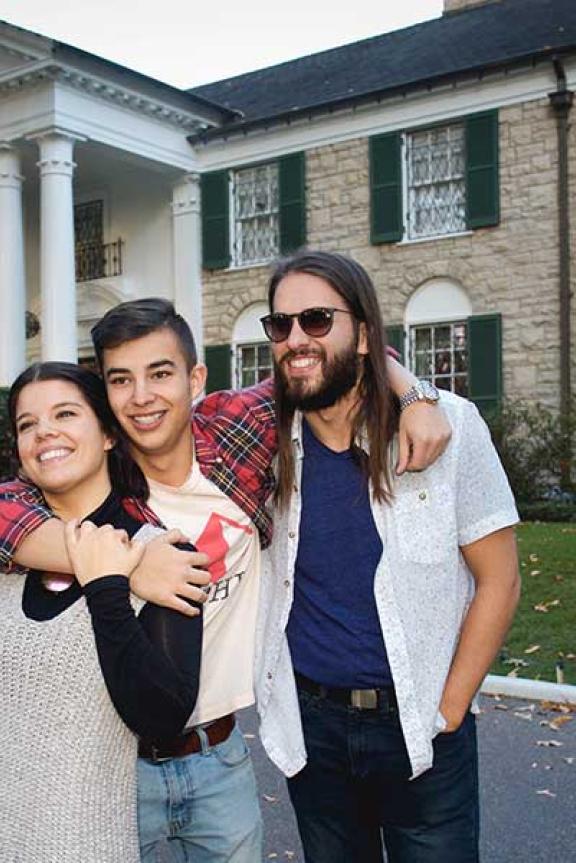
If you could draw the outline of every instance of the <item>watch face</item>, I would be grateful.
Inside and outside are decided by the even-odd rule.
[[[439,393],[437,388],[432,384],[428,381],[422,380],[420,384],[424,398],[428,400],[435,401],[439,400]]]

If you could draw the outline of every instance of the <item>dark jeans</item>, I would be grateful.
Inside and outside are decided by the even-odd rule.
[[[291,799],[296,812],[306,863],[382,863],[382,835],[390,863],[478,863],[478,780],[475,717],[470,713],[454,733],[438,735],[434,741],[434,765],[415,780],[409,781],[410,767],[398,716],[394,707],[377,710],[361,710],[341,705],[300,691],[300,705],[308,758],[307,766],[288,782]]]

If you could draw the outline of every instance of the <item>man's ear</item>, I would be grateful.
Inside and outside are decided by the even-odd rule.
[[[368,346],[368,342],[367,327],[365,322],[360,322],[358,332],[358,340],[357,353],[360,355],[367,355],[369,352]]]
[[[207,375],[207,369],[205,365],[201,363],[197,363],[190,371],[189,375],[193,401],[201,394],[205,387]]]

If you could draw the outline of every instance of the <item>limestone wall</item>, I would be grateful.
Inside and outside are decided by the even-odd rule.
[[[507,396],[533,398],[557,406],[559,371],[557,179],[556,119],[546,99],[500,109],[500,163],[501,225],[476,231],[464,236],[400,244],[370,246],[369,213],[368,139],[363,138],[309,150],[306,161],[308,246],[349,253],[368,269],[377,287],[385,320],[391,323],[402,323],[407,301],[416,288],[432,278],[446,277],[459,283],[469,295],[474,314],[501,312],[503,324],[504,391]],[[205,335],[208,345],[230,341],[236,315],[251,302],[265,298],[267,267],[205,273]],[[576,130],[573,122],[570,136],[572,190],[576,194]],[[572,248],[576,253],[576,214],[572,221]],[[576,342],[576,311],[573,313],[572,341]],[[576,363],[576,343],[571,352]],[[576,385],[576,364],[572,384]]]

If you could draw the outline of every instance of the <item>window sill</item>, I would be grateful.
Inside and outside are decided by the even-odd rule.
[[[270,267],[271,263],[272,265],[277,258],[271,258],[265,261],[243,264],[233,264],[224,269],[223,272],[234,272],[244,270],[259,268]]]
[[[396,243],[397,246],[401,246],[425,243],[426,242],[436,242],[440,240],[452,239],[456,238],[472,236],[475,232],[472,230],[463,231],[454,233],[414,238],[407,238]]]

